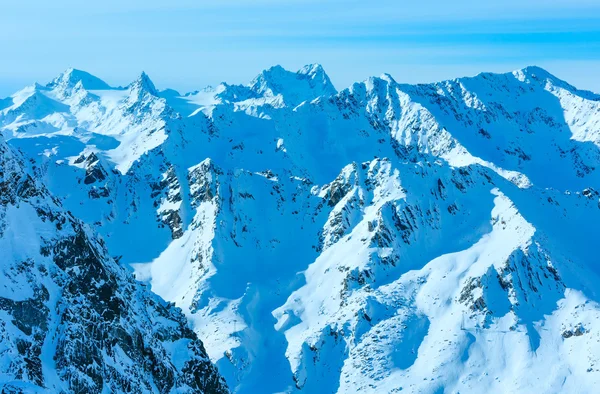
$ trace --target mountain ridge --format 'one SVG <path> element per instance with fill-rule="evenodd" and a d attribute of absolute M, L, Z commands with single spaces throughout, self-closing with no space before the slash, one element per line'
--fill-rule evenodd
<path fill-rule="evenodd" d="M 145 73 L 126 89 L 87 90 L 76 84 L 59 95 L 54 88 L 32 88 L 59 105 L 13 115 L 14 104 L 0 111 L 0 126 L 10 145 L 29 159 L 24 163 L 75 216 L 95 228 L 105 241 L 109 252 L 160 296 L 180 306 L 233 392 L 377 392 L 502 391 L 509 384 L 515 392 L 567 390 L 600 382 L 597 364 L 598 271 L 593 247 L 600 217 L 600 196 L 594 185 L 600 184 L 600 104 L 593 93 L 581 91 L 537 67 L 418 85 L 400 84 L 390 76 L 372 77 L 337 92 L 321 66 L 310 65 L 294 73 L 274 66 L 247 85 L 222 85 L 187 95 L 156 89 Z M 555 372 L 542 382 L 538 379 L 547 368 Z M 574 348 L 585 354 L 585 360 L 574 357 Z"/>
<path fill-rule="evenodd" d="M 439 84 L 465 79 L 475 79 L 488 76 L 514 75 L 519 74 L 530 76 L 531 75 L 543 75 L 545 79 L 550 79 L 562 85 L 567 86 L 573 90 L 597 99 L 600 95 L 597 93 L 583 89 L 578 89 L 564 80 L 555 76 L 544 68 L 534 65 L 530 65 L 508 72 L 481 72 L 475 75 L 448 79 L 436 81 L 411 84 L 396 81 L 390 74 L 386 73 L 381 74 L 379 78 L 384 79 L 388 78 L 401 85 L 412 86 Z M 70 67 L 46 84 L 42 85 L 35 83 L 36 86 L 50 88 L 54 87 L 62 80 L 69 79 L 73 87 L 81 79 L 88 78 L 93 81 L 97 81 L 94 87 L 86 87 L 90 90 L 117 89 L 125 89 L 121 87 L 113 87 L 108 84 L 99 78 L 83 70 Z M 313 63 L 304 66 L 295 73 L 301 75 L 308 75 L 312 73 L 320 76 L 330 82 L 329 76 L 325 71 L 322 65 L 317 63 Z M 255 77 L 246 85 L 239 86 L 251 86 L 257 83 L 256 81 L 271 73 L 275 70 L 288 71 L 280 65 L 276 65 L 264 70 Z M 151 79 L 143 70 L 137 78 L 138 81 L 142 76 L 149 81 L 154 89 L 154 84 Z M 193 94 L 199 92 L 198 90 L 192 90 L 179 95 L 183 96 Z M 165 88 L 156 92 L 168 91 L 171 88 Z M 2 100 L 10 99 L 10 95 Z M 228 85 L 225 81 L 220 83 Z M 361 82 L 364 82 L 370 78 L 367 78 Z M 339 92 L 332 86 L 335 92 Z M 137 81 L 134 80 L 129 86 Z"/>

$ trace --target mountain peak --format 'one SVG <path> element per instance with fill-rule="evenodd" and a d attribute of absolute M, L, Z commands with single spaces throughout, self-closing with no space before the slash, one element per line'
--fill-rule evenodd
<path fill-rule="evenodd" d="M 152 95 L 158 95 L 158 91 L 148 75 L 143 71 L 142 71 L 138 78 L 134 82 L 129 85 L 130 92 L 134 92 L 137 94 L 144 92 L 146 92 Z"/>
<path fill-rule="evenodd" d="M 518 76 L 524 77 L 528 79 L 548 80 L 557 81 L 562 81 L 556 77 L 546 70 L 538 66 L 532 65 L 516 70 L 511 74 Z"/>
<path fill-rule="evenodd" d="M 256 90 L 262 92 L 268 89 L 276 88 L 279 83 L 282 79 L 286 78 L 287 74 L 291 73 L 280 65 L 276 65 L 262 71 L 251 81 L 250 86 L 251 89 Z M 278 93 L 272 92 L 276 95 Z"/>
<path fill-rule="evenodd" d="M 288 104 L 298 104 L 306 100 L 311 100 L 320 96 L 327 96 L 338 93 L 321 65 L 317 64 L 311 64 L 305 66 L 296 72 L 289 71 L 279 65 L 275 65 L 263 71 L 250 83 L 249 88 L 255 92 L 262 95 L 273 96 L 282 95 Z"/>
<path fill-rule="evenodd" d="M 388 73 L 384 73 L 380 75 L 380 79 L 381 79 L 388 82 L 389 83 L 396 83 L 395 79 L 389 74 Z"/>
<path fill-rule="evenodd" d="M 531 65 L 525 67 L 519 70 L 521 71 L 528 74 L 537 74 L 547 76 L 554 76 L 551 74 L 546 70 L 541 67 L 535 65 Z"/>
<path fill-rule="evenodd" d="M 104 90 L 112 88 L 107 83 L 87 72 L 73 68 L 68 68 L 51 82 L 45 86 L 52 88 L 60 87 L 67 88 L 73 88 L 80 82 L 83 87 L 87 90 Z"/>
<path fill-rule="evenodd" d="M 579 95 L 588 99 L 597 100 L 598 96 L 595 93 L 584 90 L 580 90 L 567 82 L 557 77 L 546 70 L 538 66 L 527 66 L 512 73 L 516 78 L 522 81 L 535 81 L 545 83 L 549 83 L 553 86 L 563 88 L 572 93 L 576 93 Z"/>
<path fill-rule="evenodd" d="M 337 92 L 330 79 L 321 64 L 316 63 L 312 64 L 306 65 L 296 73 L 299 76 L 307 76 L 313 81 L 319 84 L 323 87 L 324 94 L 327 95 L 336 94 Z"/>

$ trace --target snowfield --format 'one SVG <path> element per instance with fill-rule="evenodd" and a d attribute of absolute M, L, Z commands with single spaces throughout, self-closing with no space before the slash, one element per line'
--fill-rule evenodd
<path fill-rule="evenodd" d="M 593 393 L 600 384 L 600 261 L 596 247 L 600 234 L 600 95 L 575 88 L 538 67 L 419 85 L 401 84 L 385 73 L 337 92 L 321 65 L 309 65 L 294 73 L 275 65 L 246 85 L 223 84 L 184 94 L 171 90 L 158 90 L 144 72 L 126 88 L 114 88 L 86 72 L 70 69 L 47 85 L 33 84 L 0 102 L 0 129 L 7 142 L 2 154 L 24 158 L 10 160 L 39 184 L 63 215 L 70 215 L 105 252 L 104 261 L 125 278 L 132 273 L 144 284 L 128 284 L 152 299 L 148 289 L 182 309 L 188 323 L 169 317 L 194 330 L 178 340 L 162 341 L 159 328 L 155 345 L 163 351 L 166 369 L 182 376 L 166 385 L 154 387 L 148 371 L 131 364 L 135 376 L 147 376 L 147 391 L 209 390 L 208 386 L 191 387 L 185 369 L 196 334 L 233 393 Z M 24 329 L 10 320 L 19 318 L 10 305 L 40 299 L 35 290 L 47 280 L 35 273 L 13 281 L 7 270 L 18 270 L 25 261 L 42 259 L 29 254 L 58 233 L 40 215 L 30 195 L 2 203 L 0 238 L 6 284 L 0 291 L 1 332 L 0 385 L 33 385 L 51 390 L 61 386 L 64 372 L 53 360 L 47 340 L 38 356 L 41 371 L 36 377 L 10 372 L 9 365 Z M 105 369 L 125 362 L 118 349 L 102 357 Z M 153 322 L 157 312 L 131 300 L 133 310 Z M 70 326 L 52 316 L 52 330 L 58 333 Z M 226 390 L 215 374 L 210 376 L 217 390 Z M 49 302 L 63 283 L 54 281 Z"/>

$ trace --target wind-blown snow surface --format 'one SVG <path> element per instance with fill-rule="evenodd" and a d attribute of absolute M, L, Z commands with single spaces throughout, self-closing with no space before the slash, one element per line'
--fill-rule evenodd
<path fill-rule="evenodd" d="M 388 75 L 372 78 L 337 93 L 321 66 L 311 65 L 293 73 L 276 66 L 261 73 L 247 86 L 225 84 L 184 95 L 172 90 L 158 91 L 145 73 L 126 88 L 113 88 L 86 73 L 71 69 L 48 85 L 28 87 L 1 103 L 0 124 L 9 143 L 29 159 L 28 166 L 74 215 L 102 233 L 109 252 L 123 264 L 133 266 L 138 279 L 149 283 L 153 291 L 182 308 L 234 393 L 462 392 L 592 392 L 600 381 L 599 264 L 595 246 L 600 232 L 600 133 L 600 96 L 575 88 L 535 66 L 505 74 L 486 74 L 426 85 L 401 85 Z"/>

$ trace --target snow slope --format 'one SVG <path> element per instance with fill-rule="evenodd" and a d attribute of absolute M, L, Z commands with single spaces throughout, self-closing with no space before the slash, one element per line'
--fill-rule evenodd
<path fill-rule="evenodd" d="M 569 85 L 538 67 L 421 85 L 403 85 L 385 73 L 337 92 L 321 66 L 309 65 L 295 73 L 273 66 L 245 86 L 225 84 L 186 94 L 156 88 L 145 73 L 125 89 L 115 89 L 85 72 L 69 70 L 46 86 L 32 85 L 2 102 L 0 124 L 9 143 L 26 157 L 28 169 L 38 177 L 73 215 L 94 227 L 102 236 L 111 255 L 128 267 L 157 294 L 181 307 L 232 391 L 238 393 L 479 392 L 593 392 L 598 382 L 598 258 L 594 249 L 600 224 L 600 96 Z"/>

